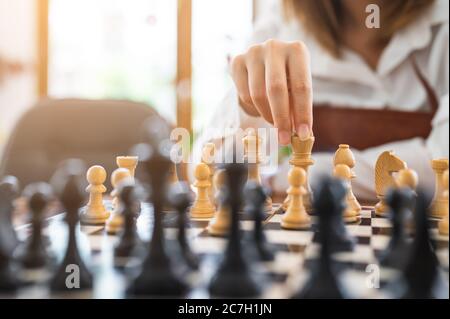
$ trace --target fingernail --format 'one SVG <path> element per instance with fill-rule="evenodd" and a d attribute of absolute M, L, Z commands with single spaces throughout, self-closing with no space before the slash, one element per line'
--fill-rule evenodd
<path fill-rule="evenodd" d="M 280 131 L 279 134 L 279 140 L 282 145 L 288 145 L 290 142 L 290 137 L 291 137 L 289 132 L 285 131 Z"/>
<path fill-rule="evenodd" d="M 309 138 L 311 134 L 308 125 L 303 124 L 301 125 L 300 125 L 297 132 L 300 139 L 301 140 L 305 140 Z"/>

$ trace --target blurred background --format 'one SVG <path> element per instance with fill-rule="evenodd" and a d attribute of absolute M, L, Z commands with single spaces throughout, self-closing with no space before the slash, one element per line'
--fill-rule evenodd
<path fill-rule="evenodd" d="M 229 57 L 242 48 L 252 29 L 257 12 L 272 1 L 264 0 L 53 0 L 0 0 L 0 154 L 13 127 L 22 114 L 42 98 L 125 99 L 149 104 L 171 122 L 190 129 L 195 133 L 212 113 L 231 85 L 228 69 Z"/>

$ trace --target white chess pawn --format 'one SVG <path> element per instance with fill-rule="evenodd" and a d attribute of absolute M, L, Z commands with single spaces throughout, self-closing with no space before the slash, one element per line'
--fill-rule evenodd
<path fill-rule="evenodd" d="M 396 178 L 397 187 L 400 188 L 407 188 L 414 192 L 415 194 L 418 183 L 418 176 L 416 172 L 414 170 L 410 169 L 403 169 L 398 172 L 398 174 Z"/>
<path fill-rule="evenodd" d="M 210 171 L 209 172 L 209 181 L 211 185 L 208 190 L 208 196 L 210 197 L 211 203 L 215 204 L 214 188 L 213 177 L 215 173 L 215 144 L 213 143 L 206 143 L 203 148 L 202 151 L 202 157 L 201 161 L 207 165 Z"/>
<path fill-rule="evenodd" d="M 446 170 L 443 174 L 443 183 L 444 189 L 443 198 L 446 204 L 445 205 L 446 208 L 444 212 L 442 220 L 440 220 L 438 225 L 439 233 L 442 235 L 448 236 L 449 234 L 449 170 Z"/>
<path fill-rule="evenodd" d="M 123 217 L 120 212 L 121 208 L 120 205 L 120 201 L 118 192 L 118 188 L 120 183 L 128 179 L 132 179 L 132 176 L 130 170 L 125 168 L 118 168 L 112 173 L 111 178 L 111 183 L 114 188 L 112 192 L 111 191 L 111 196 L 113 196 L 113 210 L 110 217 L 106 223 L 106 227 L 107 233 L 111 234 L 115 234 L 119 232 L 123 225 Z"/>
<path fill-rule="evenodd" d="M 209 198 L 209 189 L 211 186 L 209 179 L 210 171 L 208 165 L 204 163 L 201 163 L 196 166 L 195 175 L 196 180 L 193 186 L 197 188 L 197 193 L 195 201 L 191 209 L 191 218 L 210 218 L 214 216 L 215 209 Z"/>
<path fill-rule="evenodd" d="M 85 191 L 89 193 L 89 201 L 82 213 L 80 217 L 82 223 L 89 225 L 101 225 L 105 224 L 106 220 L 109 218 L 110 214 L 105 207 L 103 201 L 103 195 L 107 190 L 104 184 L 106 180 L 107 176 L 106 170 L 101 166 L 92 166 L 87 172 L 86 177 L 89 184 Z"/>
<path fill-rule="evenodd" d="M 228 233 L 230 225 L 230 212 L 228 207 L 222 202 L 223 190 L 225 184 L 226 174 L 225 170 L 221 169 L 217 170 L 214 176 L 215 194 L 217 204 L 218 202 L 218 207 L 214 217 L 210 222 L 208 226 L 208 231 L 210 235 L 217 236 L 224 236 Z"/>
<path fill-rule="evenodd" d="M 305 187 L 306 183 L 306 171 L 302 168 L 298 167 L 294 167 L 289 171 L 288 180 L 290 186 L 287 191 L 289 198 L 289 202 L 288 207 L 285 214 L 283 215 L 281 223 L 281 227 L 288 229 L 300 230 L 303 229 L 309 229 L 311 225 L 311 219 L 306 211 L 303 200 L 306 192 L 307 192 Z"/>
<path fill-rule="evenodd" d="M 346 198 L 346 208 L 343 215 L 344 221 L 347 223 L 354 223 L 360 221 L 361 217 L 360 216 L 360 212 L 355 209 L 354 202 L 356 199 L 352 191 L 351 184 L 352 173 L 350 168 L 344 164 L 339 164 L 335 166 L 333 174 L 335 177 L 343 181 L 347 191 Z"/>
<path fill-rule="evenodd" d="M 353 153 L 350 148 L 348 144 L 341 144 L 336 152 L 334 156 L 334 166 L 341 164 L 345 164 L 350 168 L 351 172 L 351 179 L 355 179 L 356 177 L 355 173 L 354 173 L 353 169 L 356 163 Z M 362 210 L 362 207 L 356 198 L 353 194 L 351 180 L 350 180 L 349 184 L 351 189 L 350 192 L 351 199 L 348 204 L 351 205 L 353 210 L 357 211 L 359 214 Z"/>

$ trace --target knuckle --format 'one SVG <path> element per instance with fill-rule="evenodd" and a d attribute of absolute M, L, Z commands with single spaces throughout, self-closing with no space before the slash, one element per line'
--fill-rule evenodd
<path fill-rule="evenodd" d="M 251 97 L 255 104 L 260 105 L 264 105 L 266 101 L 266 95 L 264 91 L 260 90 L 255 90 L 251 93 Z"/>
<path fill-rule="evenodd" d="M 248 58 L 253 59 L 261 55 L 262 49 L 260 45 L 253 45 L 249 47 L 246 54 Z"/>
<path fill-rule="evenodd" d="M 286 88 L 286 84 L 285 82 L 278 79 L 274 79 L 270 81 L 268 89 L 269 93 L 270 94 L 274 95 L 278 95 L 282 94 L 285 90 Z"/>
<path fill-rule="evenodd" d="M 307 46 L 303 43 L 305 42 L 299 41 L 294 41 L 290 43 L 289 42 L 289 47 L 293 52 L 298 53 L 303 53 L 308 51 Z"/>
<path fill-rule="evenodd" d="M 278 40 L 274 39 L 268 39 L 264 44 L 265 48 L 269 50 L 270 51 L 276 50 L 282 47 L 282 42 Z"/>
<path fill-rule="evenodd" d="M 232 72 L 236 72 L 242 68 L 245 63 L 245 60 L 243 55 L 238 55 L 232 59 L 231 64 L 231 69 L 234 71 Z"/>
<path fill-rule="evenodd" d="M 292 95 L 293 94 L 297 94 L 302 93 L 300 94 L 308 93 L 312 91 L 312 87 L 310 83 L 306 81 L 296 81 L 291 84 Z"/>

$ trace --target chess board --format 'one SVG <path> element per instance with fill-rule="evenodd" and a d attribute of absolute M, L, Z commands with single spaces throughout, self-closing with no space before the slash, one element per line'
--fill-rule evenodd
<path fill-rule="evenodd" d="M 271 262 L 256 262 L 250 259 L 250 269 L 257 281 L 263 285 L 263 293 L 261 298 L 288 298 L 303 285 L 315 263 L 320 247 L 317 234 L 314 230 L 296 231 L 282 229 L 280 225 L 282 214 L 278 209 L 280 205 L 274 205 L 273 211 L 267 215 L 264 224 L 264 230 L 269 244 L 275 253 L 275 260 Z M 353 298 L 389 298 L 383 289 L 399 274 L 393 270 L 379 268 L 379 285 L 368 285 L 368 279 L 377 264 L 377 255 L 386 248 L 390 237 L 391 227 L 389 220 L 375 216 L 372 207 L 363 207 L 361 222 L 346 225 L 348 232 L 355 238 L 357 243 L 353 252 L 338 253 L 333 256 L 339 269 L 339 278 Z M 81 226 L 77 229 L 80 233 L 79 242 L 81 251 L 94 277 L 94 287 L 92 291 L 76 292 L 65 295 L 51 295 L 44 279 L 39 283 L 26 286 L 13 297 L 20 298 L 51 298 L 55 297 L 70 298 L 127 298 L 125 291 L 128 284 L 139 268 L 139 260 L 128 260 L 126 266 L 113 258 L 113 249 L 118 241 L 118 236 L 108 235 L 103 226 Z M 192 287 L 186 298 L 209 298 L 208 283 L 222 257 L 227 242 L 227 238 L 211 237 L 207 230 L 208 220 L 194 219 L 189 222 L 188 235 L 192 248 L 201 258 L 200 271 L 182 274 Z M 63 213 L 50 218 L 44 231 L 57 259 L 61 259 L 65 247 L 67 232 Z M 448 297 L 449 268 L 448 247 L 448 237 L 440 236 L 437 231 L 437 220 L 431 220 L 431 231 L 441 266 L 441 273 Z M 176 245 L 176 230 L 177 213 L 166 210 L 163 220 L 168 252 Z M 152 225 L 152 209 L 150 205 L 142 204 L 142 211 L 137 224 L 139 234 L 144 241 L 150 240 Z M 244 244 L 251 242 L 253 223 L 243 212 L 240 221 Z M 29 226 L 25 225 L 18 229 L 19 238 L 23 240 L 30 234 Z M 29 278 L 46 278 L 42 274 L 29 273 L 21 275 Z M 46 277 L 52 276 L 50 271 Z"/>

